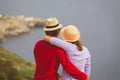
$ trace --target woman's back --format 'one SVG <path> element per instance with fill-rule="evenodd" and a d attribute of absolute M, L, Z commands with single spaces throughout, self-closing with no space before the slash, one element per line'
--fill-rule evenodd
<path fill-rule="evenodd" d="M 62 48 L 66 51 L 68 56 L 70 60 L 80 71 L 85 72 L 89 77 L 90 73 L 90 54 L 87 48 L 83 46 L 82 45 L 83 50 L 81 51 L 79 51 L 76 45 L 62 40 L 54 37 L 53 36 L 50 40 L 50 43 L 57 46 Z M 62 80 L 72 80 L 70 79 L 75 80 L 75 79 L 68 74 L 63 70 L 62 75 Z"/>

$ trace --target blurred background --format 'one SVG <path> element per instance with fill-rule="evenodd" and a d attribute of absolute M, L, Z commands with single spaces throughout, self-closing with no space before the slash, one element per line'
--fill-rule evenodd
<path fill-rule="evenodd" d="M 119 80 L 120 72 L 120 45 L 119 46 L 120 40 L 120 35 L 119 37 L 120 31 L 120 4 L 120 0 L 49 0 L 0 0 L 0 14 L 5 14 L 13 16 L 19 16 L 23 15 L 26 17 L 33 17 L 41 19 L 45 19 L 49 17 L 54 17 L 58 18 L 58 19 L 63 26 L 71 24 L 77 26 L 81 33 L 81 38 L 82 42 L 89 50 L 91 54 L 92 58 L 91 76 L 90 80 Z M 43 39 L 44 35 L 45 35 L 43 30 L 42 32 L 42 28 L 32 28 L 30 33 L 13 37 L 7 37 L 7 39 L 1 42 L 0 43 L 0 47 L 4 48 L 29 61 L 34 62 L 33 49 L 35 42 L 40 39 Z M 59 72 L 61 75 L 61 66 Z M 24 73 L 24 71 L 19 73 Z M 28 75 L 24 76 L 27 77 L 27 76 Z"/>

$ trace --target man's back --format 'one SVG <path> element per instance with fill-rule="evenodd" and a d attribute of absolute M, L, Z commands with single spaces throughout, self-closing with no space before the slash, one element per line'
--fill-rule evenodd
<path fill-rule="evenodd" d="M 60 49 L 55 46 L 52 45 L 47 42 L 46 42 L 43 40 L 39 41 L 38 41 L 35 46 L 34 49 L 34 53 L 36 64 L 36 71 L 34 79 L 35 80 L 38 78 L 38 79 L 45 80 L 49 79 L 50 80 L 57 80 L 58 75 L 57 74 L 58 67 L 60 63 L 59 59 L 58 61 L 59 58 L 57 56 L 57 51 L 60 50 Z"/>

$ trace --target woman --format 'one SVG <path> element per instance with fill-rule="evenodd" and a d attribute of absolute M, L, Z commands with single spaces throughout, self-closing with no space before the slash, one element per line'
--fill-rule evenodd
<path fill-rule="evenodd" d="M 63 40 L 53 37 L 47 36 L 46 35 L 45 40 L 51 43 L 52 44 L 62 48 L 66 51 L 69 58 L 72 63 L 81 71 L 86 73 L 89 78 L 90 76 L 90 67 L 91 69 L 90 57 L 91 57 L 89 52 L 87 48 L 81 44 L 80 39 L 79 41 L 80 37 L 80 33 L 77 28 L 73 25 L 69 25 L 63 28 L 62 29 L 60 35 L 61 33 L 61 37 Z M 72 77 L 67 73 L 66 73 L 64 69 L 63 68 L 62 75 L 62 80 L 76 80 L 76 79 Z"/>

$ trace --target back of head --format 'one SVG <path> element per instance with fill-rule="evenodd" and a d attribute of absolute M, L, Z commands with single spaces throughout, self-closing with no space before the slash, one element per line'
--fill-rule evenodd
<path fill-rule="evenodd" d="M 46 35 L 53 36 L 53 37 L 57 37 L 59 33 L 62 26 L 63 25 L 59 24 L 59 21 L 55 18 L 47 18 L 45 21 L 45 26 L 43 30 L 45 31 Z"/>

